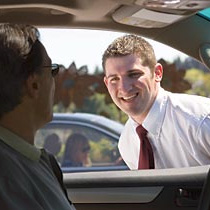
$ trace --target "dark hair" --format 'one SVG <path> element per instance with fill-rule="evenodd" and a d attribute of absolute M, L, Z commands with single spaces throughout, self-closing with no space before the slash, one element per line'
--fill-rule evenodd
<path fill-rule="evenodd" d="M 67 160 L 71 162 L 72 163 L 73 163 L 78 160 L 75 160 L 75 154 L 79 151 L 77 150 L 81 147 L 79 146 L 88 146 L 89 148 L 89 142 L 87 138 L 82 134 L 78 133 L 74 133 L 68 137 L 66 141 L 65 151 L 64 153 L 63 160 L 65 161 Z"/>
<path fill-rule="evenodd" d="M 44 144 L 44 148 L 49 152 L 54 155 L 56 155 L 60 152 L 61 146 L 61 141 L 58 135 L 54 133 L 53 133 L 49 135 L 48 135 L 45 140 Z"/>
<path fill-rule="evenodd" d="M 105 73 L 106 69 L 105 68 L 106 60 L 109 58 L 120 57 L 133 54 L 138 56 L 141 60 L 141 62 L 143 66 L 147 66 L 149 67 L 151 71 L 153 71 L 156 64 L 157 63 L 153 47 L 143 38 L 136 35 L 125 35 L 123 36 L 118 38 L 111 43 L 105 51 L 102 58 L 102 65 Z"/>
<path fill-rule="evenodd" d="M 41 44 L 38 39 L 39 39 L 39 34 L 38 30 L 34 27 L 29 25 L 15 24 L 5 23 L 0 25 L 0 118 L 6 113 L 12 111 L 17 105 L 21 103 L 23 92 L 23 86 L 29 76 L 34 73 L 40 73 L 41 69 L 42 62 Z"/>

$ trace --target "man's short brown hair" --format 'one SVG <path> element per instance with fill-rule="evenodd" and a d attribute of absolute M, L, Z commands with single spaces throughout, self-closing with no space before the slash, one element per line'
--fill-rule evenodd
<path fill-rule="evenodd" d="M 105 68 L 106 62 L 108 58 L 120 57 L 133 54 L 138 56 L 141 60 L 143 66 L 147 66 L 152 70 L 153 70 L 157 62 L 154 51 L 153 47 L 144 39 L 141 37 L 134 35 L 127 35 L 120 37 L 113 41 L 108 47 L 105 51 L 102 58 L 102 65 L 105 73 Z"/>

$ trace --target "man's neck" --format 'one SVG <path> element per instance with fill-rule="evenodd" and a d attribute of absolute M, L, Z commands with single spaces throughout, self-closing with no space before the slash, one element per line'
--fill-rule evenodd
<path fill-rule="evenodd" d="M 34 128 L 32 123 L 30 122 L 33 122 L 30 118 L 15 112 L 11 112 L 6 114 L 0 120 L 0 125 L 5 128 L 9 130 L 22 138 L 27 142 L 33 145 L 34 143 L 34 138 L 36 130 Z"/>

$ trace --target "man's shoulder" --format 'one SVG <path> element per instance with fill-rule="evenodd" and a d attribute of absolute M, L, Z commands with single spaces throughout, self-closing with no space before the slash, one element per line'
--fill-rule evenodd
<path fill-rule="evenodd" d="M 177 111 L 179 110 L 194 115 L 202 115 L 209 114 L 210 112 L 210 108 L 209 110 L 210 104 L 210 98 L 205 97 L 196 95 L 185 94 L 181 93 L 173 93 L 167 92 L 168 100 L 168 105 L 174 107 Z"/>
<path fill-rule="evenodd" d="M 3 158 L 5 160 L 9 160 L 15 156 L 15 150 L 9 146 L 0 139 L 0 162 Z"/>
<path fill-rule="evenodd" d="M 0 141 L 0 165 L 1 177 L 5 175 L 5 176 L 9 177 L 17 177 L 20 170 L 22 157 L 21 157 L 22 155 L 20 154 L 12 148 L 6 144 L 1 140 Z"/>
<path fill-rule="evenodd" d="M 210 114 L 210 99 L 205 97 L 194 95 L 185 94 L 177 93 L 168 93 L 167 108 L 167 112 L 165 113 L 169 113 L 174 117 L 176 116 L 183 120 L 189 120 L 193 122 L 200 122 L 204 119 Z"/>
<path fill-rule="evenodd" d="M 198 95 L 189 94 L 185 93 L 174 93 L 167 91 L 164 92 L 171 98 L 180 99 L 181 99 L 185 101 L 187 101 L 187 99 L 193 99 L 198 103 L 200 103 L 200 100 L 207 102 L 205 103 L 210 103 L 210 98 Z"/>

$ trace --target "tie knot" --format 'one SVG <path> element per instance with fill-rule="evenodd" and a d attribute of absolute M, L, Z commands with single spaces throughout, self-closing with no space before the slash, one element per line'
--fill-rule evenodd
<path fill-rule="evenodd" d="M 136 128 L 136 132 L 140 135 L 144 135 L 144 137 L 147 133 L 147 130 L 141 125 L 140 125 Z"/>

